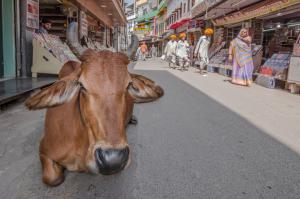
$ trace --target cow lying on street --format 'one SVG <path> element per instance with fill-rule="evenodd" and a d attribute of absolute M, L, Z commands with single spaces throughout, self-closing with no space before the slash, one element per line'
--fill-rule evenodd
<path fill-rule="evenodd" d="M 63 66 L 59 74 L 59 79 L 52 85 L 31 96 L 25 103 L 29 110 L 33 110 L 47 108 L 45 123 L 45 132 L 40 144 L 40 160 L 42 165 L 43 175 L 43 182 L 51 186 L 56 186 L 60 184 L 64 181 L 64 168 L 70 171 L 100 173 L 106 175 L 117 173 L 124 169 L 129 163 L 129 157 L 130 151 L 126 135 L 126 127 L 128 123 L 137 121 L 132 116 L 134 103 L 152 102 L 162 96 L 164 92 L 162 88 L 149 79 L 143 76 L 129 73 L 127 67 L 129 60 L 130 54 L 119 53 L 103 50 L 105 51 L 96 52 L 88 49 L 83 51 L 79 51 L 81 63 L 70 61 Z"/>

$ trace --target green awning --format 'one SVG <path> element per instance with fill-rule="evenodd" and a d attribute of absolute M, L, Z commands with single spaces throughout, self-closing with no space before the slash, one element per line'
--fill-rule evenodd
<path fill-rule="evenodd" d="M 149 20 L 156 16 L 158 14 L 158 10 L 153 10 L 155 11 L 152 11 L 148 13 L 147 14 L 137 18 L 135 21 L 137 22 L 141 22 Z"/>

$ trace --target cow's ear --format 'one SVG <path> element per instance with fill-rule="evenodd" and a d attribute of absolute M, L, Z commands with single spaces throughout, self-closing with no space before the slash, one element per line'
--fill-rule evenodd
<path fill-rule="evenodd" d="M 78 93 L 81 87 L 81 85 L 78 80 L 79 77 L 81 72 L 81 68 L 76 68 L 72 73 L 65 77 L 59 80 L 50 86 L 38 92 L 32 96 L 27 99 L 25 103 L 26 107 L 30 110 L 35 110 L 39 109 L 48 108 L 60 105 L 69 101 Z"/>
<path fill-rule="evenodd" d="M 164 95 L 164 90 L 158 85 L 153 81 L 141 75 L 134 74 L 130 74 L 131 76 L 132 81 L 129 85 L 128 87 L 128 91 L 130 95 L 134 100 L 135 103 L 144 103 L 154 101 Z"/>
<path fill-rule="evenodd" d="M 81 67 L 81 63 L 76 61 L 69 61 L 65 63 L 59 72 L 58 76 L 59 78 L 60 79 L 61 79 L 69 75 L 79 68 Z"/>

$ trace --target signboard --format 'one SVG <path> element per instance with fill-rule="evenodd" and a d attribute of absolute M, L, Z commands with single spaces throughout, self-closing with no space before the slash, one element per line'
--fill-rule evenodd
<path fill-rule="evenodd" d="M 147 3 L 149 1 L 147 0 L 136 0 L 136 6 L 139 6 Z"/>
<path fill-rule="evenodd" d="M 218 26 L 224 25 L 237 23 L 251 19 L 257 17 L 263 16 L 282 9 L 295 4 L 299 3 L 299 0 L 273 0 L 269 1 L 264 1 L 260 3 L 256 4 L 245 9 L 226 16 L 221 18 L 215 19 L 214 22 L 215 25 Z"/>
<path fill-rule="evenodd" d="M 88 25 L 87 16 L 85 12 L 81 11 L 80 12 L 80 38 L 82 38 L 84 36 L 88 36 Z"/>
<path fill-rule="evenodd" d="M 27 27 L 35 29 L 39 29 L 39 0 L 27 0 L 27 6 L 26 10 L 27 16 L 27 23 L 26 21 Z"/>

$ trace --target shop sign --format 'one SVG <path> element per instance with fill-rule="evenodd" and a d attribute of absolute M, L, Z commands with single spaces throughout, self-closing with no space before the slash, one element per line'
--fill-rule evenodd
<path fill-rule="evenodd" d="M 189 22 L 188 29 L 197 28 L 202 28 L 206 25 L 205 24 L 203 20 L 192 20 Z"/>
<path fill-rule="evenodd" d="M 237 23 L 248 20 L 253 18 L 258 17 L 269 14 L 287 7 L 295 4 L 299 3 L 299 0 L 272 0 L 270 1 L 264 1 L 260 3 L 256 4 L 245 9 L 234 13 L 224 17 L 220 18 L 214 20 L 214 25 L 218 26 L 232 24 Z"/>
<path fill-rule="evenodd" d="M 136 0 L 136 6 L 137 6 L 147 3 L 147 0 Z"/>
<path fill-rule="evenodd" d="M 39 0 L 27 0 L 27 23 L 27 27 L 35 29 L 39 29 Z"/>
<path fill-rule="evenodd" d="M 88 36 L 88 25 L 87 16 L 85 12 L 81 11 L 80 12 L 80 38 L 82 38 L 84 36 Z"/>
<path fill-rule="evenodd" d="M 187 30 L 189 26 L 189 23 L 186 23 L 182 25 L 178 28 L 176 30 L 177 33 L 183 32 Z"/>

